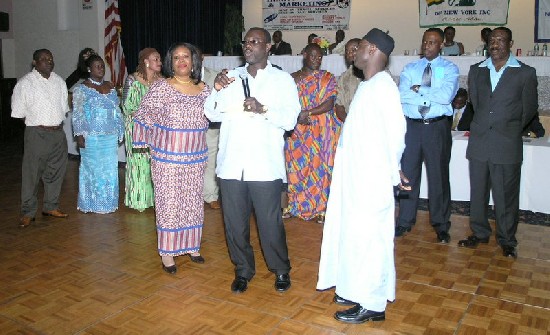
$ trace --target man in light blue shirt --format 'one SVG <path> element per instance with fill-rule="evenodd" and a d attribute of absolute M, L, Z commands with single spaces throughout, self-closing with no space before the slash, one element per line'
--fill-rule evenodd
<path fill-rule="evenodd" d="M 448 233 L 450 226 L 450 197 L 449 166 L 452 142 L 451 133 L 451 120 L 453 113 L 451 103 L 457 91 L 459 71 L 456 65 L 440 56 L 440 51 L 443 46 L 443 31 L 438 28 L 430 28 L 424 32 L 422 42 L 423 58 L 419 60 L 406 65 L 400 76 L 399 89 L 403 111 L 407 122 L 407 131 L 405 139 L 406 148 L 403 154 L 401 164 L 404 175 L 408 177 L 412 190 L 407 198 L 400 199 L 399 213 L 395 234 L 396 238 L 410 231 L 415 222 L 421 181 L 422 163 L 425 163 L 427 175 L 430 218 L 431 223 L 437 235 L 437 240 L 442 243 L 447 243 L 451 240 Z"/>

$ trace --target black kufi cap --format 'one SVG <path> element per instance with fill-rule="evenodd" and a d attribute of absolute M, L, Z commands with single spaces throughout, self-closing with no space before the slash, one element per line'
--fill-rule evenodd
<path fill-rule="evenodd" d="M 373 44 L 382 52 L 389 57 L 394 48 L 395 44 L 393 38 L 386 33 L 377 28 L 373 28 L 362 38 Z"/>

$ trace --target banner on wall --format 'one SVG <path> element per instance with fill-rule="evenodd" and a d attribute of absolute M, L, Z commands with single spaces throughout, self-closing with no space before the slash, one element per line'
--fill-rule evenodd
<path fill-rule="evenodd" d="M 263 8 L 262 12 L 264 24 L 264 28 L 268 30 L 329 30 L 348 29 L 350 14 L 351 0 L 325 0 L 307 1 L 263 0 Z"/>
<path fill-rule="evenodd" d="M 535 7 L 535 42 L 550 42 L 550 0 L 536 0 Z"/>
<path fill-rule="evenodd" d="M 509 4 L 509 0 L 419 0 L 419 23 L 420 27 L 428 27 L 448 25 L 504 25 L 507 23 Z"/>

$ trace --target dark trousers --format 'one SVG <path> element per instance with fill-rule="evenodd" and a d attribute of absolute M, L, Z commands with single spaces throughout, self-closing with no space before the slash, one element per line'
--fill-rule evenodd
<path fill-rule="evenodd" d="M 412 187 L 412 191 L 407 199 L 401 199 L 399 203 L 399 216 L 396 224 L 403 227 L 411 227 L 416 221 L 422 169 L 422 163 L 425 162 L 428 187 L 429 208 L 431 223 L 437 232 L 447 232 L 450 227 L 450 195 L 449 166 L 452 146 L 451 127 L 451 122 L 446 118 L 430 124 L 425 124 L 407 119 L 407 132 L 405 138 L 406 147 L 402 156 L 401 165 L 402 171 L 409 180 Z"/>
<path fill-rule="evenodd" d="M 288 252 L 286 238 L 286 234 L 281 215 L 281 191 L 282 183 L 280 179 L 273 181 L 245 181 L 220 179 L 220 186 L 227 243 L 231 260 L 236 265 L 235 274 L 250 280 L 255 274 L 255 266 L 254 253 L 250 241 L 250 218 L 253 208 L 256 216 L 261 246 L 269 270 L 277 274 L 284 274 L 290 271 L 290 262 L 288 258 Z"/>
<path fill-rule="evenodd" d="M 37 198 L 39 183 L 42 180 L 44 187 L 43 211 L 51 211 L 59 208 L 59 197 L 66 170 L 68 156 L 66 136 L 62 129 L 56 130 L 48 130 L 37 127 L 26 127 L 24 137 L 24 152 L 22 166 L 22 182 L 21 197 L 22 203 L 21 214 L 24 216 L 35 217 L 37 210 Z"/>
<path fill-rule="evenodd" d="M 490 190 L 492 189 L 496 220 L 496 237 L 500 246 L 517 246 L 517 241 L 515 236 L 517 229 L 519 217 L 519 196 L 521 172 L 521 163 L 513 164 L 497 164 L 469 159 L 470 181 L 470 226 L 473 234 L 479 238 L 487 238 L 491 235 L 492 231 L 488 221 L 488 206 Z"/>

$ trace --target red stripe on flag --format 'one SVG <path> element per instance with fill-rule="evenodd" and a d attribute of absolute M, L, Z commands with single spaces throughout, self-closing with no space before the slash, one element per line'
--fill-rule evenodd
<path fill-rule="evenodd" d="M 104 33 L 105 51 L 105 60 L 110 69 L 111 76 L 111 80 L 115 86 L 122 86 L 127 73 L 124 55 L 120 39 L 121 23 L 118 8 L 118 0 L 105 0 L 105 29 Z"/>

